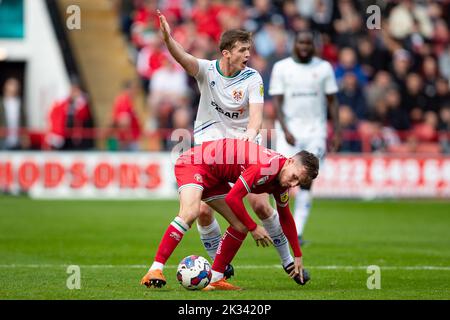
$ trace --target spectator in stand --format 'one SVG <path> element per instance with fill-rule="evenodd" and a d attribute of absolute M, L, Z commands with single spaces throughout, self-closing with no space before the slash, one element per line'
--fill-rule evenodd
<path fill-rule="evenodd" d="M 197 27 L 197 33 L 200 35 L 205 35 L 217 42 L 219 41 L 222 30 L 220 24 L 218 16 L 220 11 L 222 7 L 220 4 L 212 3 L 208 0 L 196 0 L 192 9 L 191 16 L 190 18 L 194 21 Z M 172 25 L 174 24 L 170 21 L 167 21 Z"/>
<path fill-rule="evenodd" d="M 148 38 L 145 47 L 140 50 L 137 59 L 137 71 L 140 76 L 143 88 L 146 94 L 148 92 L 152 76 L 163 64 L 163 62 L 168 56 L 167 52 L 163 46 L 162 40 L 155 34 Z"/>
<path fill-rule="evenodd" d="M 402 143 L 401 142 L 399 137 L 392 126 L 390 125 L 390 121 L 388 113 L 389 111 L 387 103 L 384 98 L 381 98 L 376 101 L 372 110 L 370 110 L 369 117 L 370 121 L 360 126 L 359 130 L 362 140 L 362 147 L 364 152 L 386 152 L 390 148 L 398 146 Z"/>
<path fill-rule="evenodd" d="M 427 98 L 427 110 L 432 110 L 437 111 L 437 106 L 435 105 L 437 91 L 436 93 L 436 83 L 439 76 L 439 72 L 437 63 L 436 59 L 432 56 L 427 56 L 424 60 L 422 66 L 422 70 L 424 81 L 424 93 Z"/>
<path fill-rule="evenodd" d="M 444 53 L 446 49 L 446 48 L 450 42 L 450 34 L 449 27 L 445 21 L 445 20 L 439 18 L 435 23 L 435 28 L 433 36 L 433 52 L 439 56 L 446 53 Z"/>
<path fill-rule="evenodd" d="M 304 31 L 311 30 L 309 20 L 304 17 L 300 15 L 295 15 L 292 19 L 291 23 L 292 23 L 291 29 L 295 38 L 295 34 L 300 33 L 298 32 Z M 291 46 L 292 45 L 293 45 L 294 40 L 293 38 Z"/>
<path fill-rule="evenodd" d="M 439 142 L 443 153 L 450 154 L 450 102 L 449 102 L 442 107 L 439 113 L 439 122 L 438 126 L 439 134 Z"/>
<path fill-rule="evenodd" d="M 318 51 L 318 55 L 322 57 L 322 59 L 323 59 L 329 62 L 334 66 L 336 66 L 338 62 L 338 58 L 339 50 L 337 46 L 331 42 L 331 38 L 329 34 L 325 33 L 321 33 L 320 36 L 321 41 L 320 46 L 317 47 Z"/>
<path fill-rule="evenodd" d="M 253 6 L 249 8 L 247 18 L 244 25 L 245 29 L 254 33 L 259 31 L 265 24 L 270 22 L 272 15 L 274 11 L 270 0 L 253 0 Z"/>
<path fill-rule="evenodd" d="M 178 107 L 182 106 L 186 106 L 189 102 L 188 96 L 189 92 L 187 77 L 186 72 L 174 61 L 172 57 L 167 56 L 162 59 L 162 65 L 153 75 L 150 85 L 150 96 L 149 101 L 152 107 L 157 109 L 159 104 L 164 100 L 168 101 L 173 105 Z"/>
<path fill-rule="evenodd" d="M 366 87 L 366 94 L 368 106 L 368 109 L 374 109 L 377 101 L 378 101 L 384 97 L 385 93 L 389 88 L 394 86 L 391 75 L 386 71 L 380 71 L 376 73 L 374 80 Z"/>
<path fill-rule="evenodd" d="M 157 118 L 159 123 L 152 124 L 152 128 L 168 128 L 169 118 L 168 118 L 174 109 L 180 107 L 185 107 L 189 105 L 189 95 L 188 78 L 185 70 L 174 61 L 172 57 L 165 57 L 163 60 L 163 65 L 153 75 L 150 85 L 149 105 L 150 109 L 150 115 Z"/>
<path fill-rule="evenodd" d="M 406 50 L 402 49 L 397 49 L 393 54 L 393 58 L 391 67 L 390 71 L 393 77 L 394 81 L 399 88 L 401 92 L 404 92 L 405 90 L 406 77 L 410 71 L 412 64 L 412 57 L 410 53 Z"/>
<path fill-rule="evenodd" d="M 173 37 L 190 53 L 197 57 L 212 60 L 217 58 L 216 50 L 218 39 L 222 31 L 232 28 L 245 28 L 253 32 L 255 53 L 250 63 L 264 76 L 270 73 L 274 62 L 283 58 L 293 42 L 293 35 L 299 31 L 311 29 L 321 35 L 320 43 L 315 44 L 319 55 L 335 67 L 336 76 L 343 90 L 340 96 L 342 102 L 350 107 L 357 118 L 361 117 L 360 112 L 354 108 L 361 93 L 354 92 L 352 85 L 353 76 L 346 77 L 347 72 L 356 75 L 358 85 L 365 95 L 369 119 L 358 123 L 358 128 L 373 127 L 380 138 L 388 149 L 397 142 L 391 125 L 404 128 L 422 123 L 426 111 L 434 111 L 437 115 L 441 107 L 448 100 L 448 82 L 450 78 L 450 47 L 449 43 L 450 5 L 444 1 L 395 0 L 375 2 L 381 9 L 381 30 L 368 30 L 364 25 L 368 5 L 375 4 L 373 0 L 356 1 L 352 0 L 273 0 L 217 0 L 213 1 L 201 0 L 190 1 L 176 0 L 161 1 L 151 0 L 133 0 L 135 10 L 132 40 L 138 50 L 138 70 L 145 83 L 144 89 L 148 91 L 153 75 L 163 64 L 166 53 L 159 45 L 158 23 L 155 9 L 158 3 L 172 27 Z M 154 124 L 159 116 L 160 126 L 170 127 L 175 105 L 169 102 L 162 102 L 159 114 L 154 115 Z M 196 81 L 188 77 L 190 100 L 186 103 L 194 113 L 199 97 Z M 401 97 L 398 108 L 396 94 L 385 94 L 393 89 L 397 90 Z M 372 121 L 376 113 L 384 122 Z M 363 143 L 363 148 L 367 151 L 367 144 Z"/>
<path fill-rule="evenodd" d="M 446 78 L 446 79 L 450 79 L 450 44 L 447 44 L 447 46 L 444 52 L 440 55 L 439 60 L 439 66 L 440 74 Z"/>
<path fill-rule="evenodd" d="M 438 132 L 437 132 L 439 121 L 438 116 L 435 112 L 431 111 L 427 111 L 424 115 L 422 122 L 413 126 L 412 130 L 412 134 L 416 140 L 417 139 L 418 143 L 438 143 Z"/>
<path fill-rule="evenodd" d="M 337 5 L 337 18 L 334 22 L 334 28 L 336 32 L 335 41 L 339 47 L 351 47 L 355 48 L 357 44 L 358 39 L 358 35 L 360 34 L 363 27 L 362 19 L 361 15 L 357 11 L 352 0 L 338 0 Z"/>
<path fill-rule="evenodd" d="M 5 82 L 3 88 L 3 94 L 0 98 L 0 149 L 9 150 L 18 150 L 26 148 L 27 142 L 23 137 L 25 136 L 20 133 L 20 130 L 26 128 L 25 115 L 24 110 L 22 105 L 21 90 L 20 82 L 15 78 L 8 78 Z"/>
<path fill-rule="evenodd" d="M 402 107 L 401 102 L 401 97 L 399 91 L 391 87 L 386 93 L 385 98 L 387 106 L 387 123 L 395 129 L 400 131 L 400 136 L 404 138 L 407 134 L 407 132 L 410 128 L 410 120 L 407 111 Z"/>
<path fill-rule="evenodd" d="M 356 55 L 354 49 L 346 47 L 340 50 L 339 57 L 339 62 L 336 68 L 335 73 L 338 83 L 340 83 L 347 72 L 351 72 L 355 75 L 358 80 L 359 85 L 364 86 L 366 85 L 368 80 L 366 75 L 361 67 L 358 63 Z"/>
<path fill-rule="evenodd" d="M 434 103 L 435 104 L 430 106 L 432 110 L 438 113 L 439 113 L 439 111 L 444 105 L 448 105 L 450 102 L 450 93 L 449 80 L 443 77 L 439 77 L 436 82 L 436 94 Z"/>
<path fill-rule="evenodd" d="M 222 30 L 224 31 L 234 29 L 238 29 L 242 28 L 245 21 L 245 10 L 242 5 L 242 1 L 238 0 L 227 0 L 220 10 L 218 14 L 218 19 Z"/>
<path fill-rule="evenodd" d="M 47 144 L 54 150 L 86 150 L 94 148 L 94 141 L 91 130 L 87 130 L 93 128 L 93 120 L 91 114 L 87 96 L 82 89 L 79 81 L 74 75 L 71 79 L 71 84 L 69 96 L 61 101 L 57 101 L 51 108 L 49 114 L 49 119 L 50 129 L 46 137 Z"/>
<path fill-rule="evenodd" d="M 341 144 L 340 151 L 345 152 L 361 152 L 361 141 L 357 131 L 358 123 L 357 119 L 351 107 L 347 105 L 343 105 L 341 104 L 339 108 L 339 118 L 341 130 L 343 131 L 343 138 Z"/>
<path fill-rule="evenodd" d="M 314 0 L 314 10 L 311 16 L 311 24 L 313 29 L 318 31 L 321 33 L 331 34 L 333 27 L 332 23 L 333 7 L 333 0 Z M 311 2 L 313 1 L 308 1 Z"/>
<path fill-rule="evenodd" d="M 138 0 L 137 3 L 133 21 L 131 28 L 131 36 L 132 42 L 136 47 L 139 50 L 145 46 L 147 42 L 148 38 L 155 34 L 155 30 L 158 30 L 159 24 L 159 20 L 156 11 L 158 8 L 158 0 Z"/>
<path fill-rule="evenodd" d="M 366 99 L 363 91 L 359 85 L 355 73 L 349 72 L 345 74 L 343 79 L 341 83 L 341 90 L 337 94 L 338 101 L 341 105 L 345 105 L 350 108 L 352 112 L 352 116 L 354 116 L 359 120 L 363 120 L 367 118 L 367 108 Z"/>
<path fill-rule="evenodd" d="M 415 73 L 409 73 L 406 78 L 406 87 L 402 97 L 402 104 L 404 108 L 408 113 L 409 117 L 413 124 L 416 124 L 422 122 L 424 112 L 427 106 L 427 99 L 423 92 L 423 83 L 422 79 L 419 74 Z"/>
<path fill-rule="evenodd" d="M 187 150 L 194 145 L 193 132 L 193 118 L 191 112 L 185 107 L 178 107 L 172 112 L 171 119 L 172 127 L 176 130 L 170 139 L 165 139 L 165 150 L 172 150 L 176 145 L 178 150 Z"/>
<path fill-rule="evenodd" d="M 417 21 L 420 33 L 427 38 L 432 38 L 433 26 L 427 12 L 426 8 L 421 5 L 415 4 L 413 0 L 405 0 L 400 2 L 397 6 L 392 9 L 389 16 L 389 31 L 392 36 L 397 39 L 404 39 L 413 32 L 415 22 Z"/>
<path fill-rule="evenodd" d="M 141 128 L 134 105 L 133 100 L 138 89 L 136 83 L 133 81 L 128 81 L 123 86 L 123 90 L 116 98 L 113 107 L 111 127 L 115 129 L 116 136 L 119 150 L 126 151 L 139 151 L 139 140 L 141 136 Z"/>
<path fill-rule="evenodd" d="M 293 30 L 293 19 L 298 16 L 299 16 L 299 12 L 296 5 L 295 0 L 287 0 L 282 2 L 280 5 L 280 12 L 283 16 L 285 21 L 285 30 Z M 248 24 L 250 25 L 252 21 L 248 20 Z"/>
<path fill-rule="evenodd" d="M 377 72 L 381 70 L 387 70 L 388 62 L 390 58 L 386 50 L 383 50 L 376 47 L 372 41 L 368 36 L 363 36 L 359 38 L 357 47 L 358 59 L 361 65 L 362 69 L 371 81 Z"/>

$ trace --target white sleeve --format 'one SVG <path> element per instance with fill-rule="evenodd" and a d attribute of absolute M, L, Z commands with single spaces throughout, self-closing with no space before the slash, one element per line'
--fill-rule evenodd
<path fill-rule="evenodd" d="M 325 94 L 334 94 L 338 92 L 338 88 L 335 75 L 333 68 L 330 63 L 326 62 L 326 75 L 324 81 L 324 90 Z"/>
<path fill-rule="evenodd" d="M 264 103 L 264 86 L 262 78 L 258 72 L 256 75 L 251 78 L 253 78 L 249 85 L 249 103 Z"/>
<path fill-rule="evenodd" d="M 282 79 L 282 75 L 280 65 L 279 63 L 275 63 L 272 70 L 270 81 L 269 89 L 269 93 L 271 96 L 278 95 L 283 95 L 284 93 L 284 84 Z"/>
<path fill-rule="evenodd" d="M 201 81 L 204 79 L 208 69 L 211 62 L 211 61 L 204 59 L 197 59 L 199 67 L 199 69 L 198 73 L 193 77 L 199 81 Z"/>

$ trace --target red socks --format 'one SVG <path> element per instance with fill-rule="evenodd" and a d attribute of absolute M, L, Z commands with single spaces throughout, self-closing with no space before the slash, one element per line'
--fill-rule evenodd
<path fill-rule="evenodd" d="M 223 236 L 220 242 L 217 250 L 215 259 L 212 266 L 212 270 L 217 272 L 224 273 L 226 267 L 232 260 L 236 254 L 240 247 L 247 234 L 237 231 L 230 226 L 226 231 Z"/>
<path fill-rule="evenodd" d="M 171 223 L 167 229 L 160 243 L 155 257 L 155 261 L 160 263 L 165 264 L 168 259 L 171 255 L 180 242 L 184 235 L 190 227 L 180 218 L 176 217 Z"/>

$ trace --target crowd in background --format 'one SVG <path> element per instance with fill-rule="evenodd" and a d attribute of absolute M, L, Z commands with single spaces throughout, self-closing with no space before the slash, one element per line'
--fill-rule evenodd
<path fill-rule="evenodd" d="M 316 54 L 333 65 L 338 83 L 339 118 L 343 133 L 342 152 L 411 152 L 450 153 L 450 92 L 449 88 L 450 70 L 450 2 L 442 0 L 381 0 L 287 0 L 283 1 L 255 0 L 183 0 L 111 0 L 118 12 L 120 27 L 129 44 L 130 59 L 136 66 L 145 95 L 148 118 L 138 122 L 130 97 L 134 90 L 131 83 L 124 85 L 124 91 L 117 97 L 111 122 L 113 128 L 122 130 L 115 148 L 123 150 L 139 150 L 138 142 L 145 132 L 159 130 L 162 149 L 170 149 L 170 129 L 184 128 L 192 130 L 200 94 L 195 79 L 188 76 L 169 54 L 160 36 L 157 8 L 165 15 L 172 29 L 172 35 L 186 50 L 198 58 L 213 59 L 220 57 L 218 42 L 222 31 L 234 28 L 243 28 L 253 33 L 252 55 L 249 66 L 261 72 L 265 86 L 264 128 L 272 129 L 276 114 L 267 91 L 274 62 L 291 55 L 294 37 L 297 31 L 310 29 L 314 31 Z M 70 106 L 81 108 L 83 100 L 81 95 L 73 104 L 67 103 L 61 110 L 71 111 Z M 382 16 L 369 18 L 376 11 L 366 12 L 369 5 L 377 5 Z"/>
<path fill-rule="evenodd" d="M 449 152 L 450 106 L 449 80 L 450 76 L 450 4 L 446 1 L 392 1 L 310 0 L 272 1 L 267 0 L 239 1 L 235 0 L 221 1 L 133 0 L 135 1 L 118 1 L 121 27 L 130 44 L 131 52 L 147 96 L 147 105 L 151 115 L 144 125 L 147 129 L 170 128 L 192 128 L 196 112 L 199 95 L 195 80 L 187 76 L 185 72 L 170 56 L 159 34 L 159 23 L 156 9 L 160 9 L 169 21 L 173 37 L 189 52 L 199 58 L 212 59 L 219 58 L 218 41 L 223 31 L 232 28 L 245 28 L 253 33 L 253 49 L 250 65 L 261 73 L 265 84 L 265 128 L 272 128 L 275 114 L 267 91 L 273 64 L 291 54 L 294 36 L 300 30 L 310 29 L 314 30 L 317 55 L 328 61 L 334 66 L 339 87 L 340 123 L 345 132 L 341 152 L 377 151 L 400 152 Z M 381 17 L 372 18 L 372 27 L 367 25 L 370 15 L 366 10 L 369 5 L 377 5 L 380 9 Z"/>

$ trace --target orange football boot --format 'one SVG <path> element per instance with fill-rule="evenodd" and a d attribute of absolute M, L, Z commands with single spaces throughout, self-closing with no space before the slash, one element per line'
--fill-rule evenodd
<path fill-rule="evenodd" d="M 236 291 L 241 290 L 243 289 L 239 287 L 231 284 L 228 282 L 227 282 L 225 278 L 223 278 L 219 280 L 211 283 L 206 287 L 203 289 L 204 291 L 223 290 L 234 290 Z"/>
<path fill-rule="evenodd" d="M 153 287 L 157 288 L 161 288 L 162 287 L 166 284 L 166 280 L 162 272 L 162 270 L 158 269 L 154 269 L 156 270 L 149 270 L 146 275 L 142 278 L 141 283 L 141 284 L 146 286 L 149 288 Z"/>

